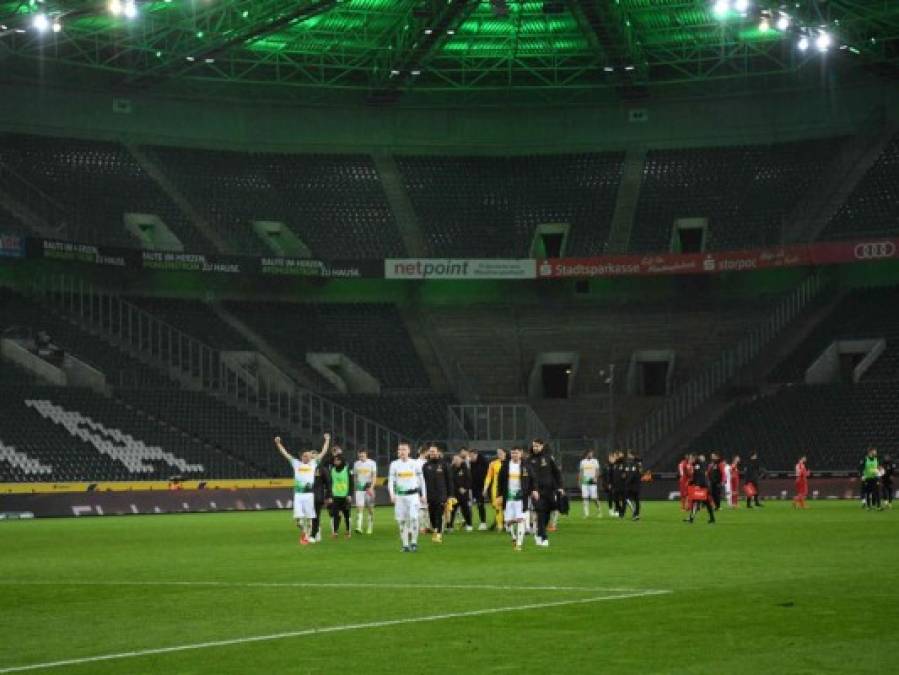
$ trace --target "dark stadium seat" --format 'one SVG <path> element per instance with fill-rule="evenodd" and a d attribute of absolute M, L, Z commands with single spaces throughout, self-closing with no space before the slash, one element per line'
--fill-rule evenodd
<path fill-rule="evenodd" d="M 381 258 L 403 255 L 401 240 L 372 159 L 365 155 L 313 155 L 262 153 L 191 149 L 155 146 L 148 149 L 206 218 L 230 240 L 235 252 L 257 255 L 273 255 L 251 229 L 253 220 L 281 221 L 304 241 L 315 256 L 328 260 L 355 258 Z"/>
<path fill-rule="evenodd" d="M 867 172 L 820 236 L 820 239 L 828 240 L 888 234 L 895 236 L 899 233 L 899 133 L 892 139 L 874 165 Z"/>
<path fill-rule="evenodd" d="M 807 454 L 811 469 L 853 470 L 867 447 L 876 446 L 880 452 L 895 455 L 899 449 L 899 381 L 850 384 L 784 386 L 772 394 L 737 404 L 690 446 L 693 451 L 723 451 L 725 455 L 740 454 L 745 458 L 751 450 L 757 450 L 764 465 L 773 470 L 790 470 L 800 455 Z"/>
<path fill-rule="evenodd" d="M 13 168 L 18 175 L 64 206 L 68 221 L 50 224 L 61 228 L 60 237 L 91 243 L 138 248 L 140 243 L 124 229 L 124 214 L 128 212 L 146 213 L 158 215 L 181 241 L 187 250 L 202 251 L 209 249 L 209 244 L 190 224 L 175 205 L 121 144 L 110 142 L 52 137 L 6 134 L 0 143 L 0 161 Z M 25 199 L 36 197 L 34 192 L 19 195 Z M 39 213 L 41 204 L 34 204 Z"/>
<path fill-rule="evenodd" d="M 781 242 L 784 222 L 799 199 L 815 187 L 843 138 L 831 138 L 769 145 L 697 148 L 649 151 L 646 158 L 640 194 L 630 241 L 630 250 L 636 252 L 669 251 L 674 221 L 679 218 L 708 218 L 707 250 L 725 250 L 757 247 Z"/>
<path fill-rule="evenodd" d="M 624 152 L 590 154 L 505 157 L 451 157 L 401 156 L 396 158 L 408 194 L 430 248 L 431 255 L 453 257 L 527 257 L 536 227 L 541 224 L 566 223 L 571 226 L 568 255 L 602 254 L 607 240 L 621 175 Z"/>
<path fill-rule="evenodd" d="M 205 303 L 198 300 L 179 299 L 128 297 L 128 301 L 136 305 L 161 320 L 216 349 L 229 350 L 253 350 L 254 348 L 244 337 L 222 319 Z"/>

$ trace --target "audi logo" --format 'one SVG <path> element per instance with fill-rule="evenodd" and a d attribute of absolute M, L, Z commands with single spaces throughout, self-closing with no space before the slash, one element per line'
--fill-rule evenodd
<path fill-rule="evenodd" d="M 854 251 L 854 255 L 856 259 L 880 259 L 893 257 L 896 251 L 896 245 L 890 241 L 878 242 L 861 243 L 856 245 Z"/>

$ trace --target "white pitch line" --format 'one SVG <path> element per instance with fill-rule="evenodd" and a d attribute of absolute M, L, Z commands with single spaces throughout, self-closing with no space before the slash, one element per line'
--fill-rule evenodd
<path fill-rule="evenodd" d="M 618 595 L 577 599 L 466 611 L 416 617 L 308 629 L 264 635 L 198 643 L 69 659 L 19 666 L 0 668 L 0 674 L 60 667 L 162 654 L 300 637 L 360 629 L 377 628 L 414 623 L 433 622 L 451 619 L 530 610 L 538 610 L 557 607 L 667 594 L 669 590 L 647 590 Z"/>
<path fill-rule="evenodd" d="M 288 588 L 292 587 L 301 588 L 349 589 L 364 588 L 372 589 L 435 590 L 485 590 L 508 591 L 556 591 L 629 593 L 645 591 L 649 589 L 567 586 L 548 585 L 542 586 L 491 585 L 487 584 L 427 584 L 340 582 L 254 582 L 155 580 L 142 581 L 138 580 L 74 580 L 70 581 L 58 580 L 0 580 L 0 586 L 164 586 L 209 587 Z"/>

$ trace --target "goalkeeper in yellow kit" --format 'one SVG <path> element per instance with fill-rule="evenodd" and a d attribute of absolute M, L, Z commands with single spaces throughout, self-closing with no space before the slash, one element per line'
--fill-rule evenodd
<path fill-rule="evenodd" d="M 497 451 L 496 458 L 489 464 L 483 487 L 483 495 L 486 499 L 489 493 L 490 502 L 494 509 L 495 513 L 495 523 L 489 528 L 492 530 L 498 529 L 502 530 L 504 526 L 503 511 L 503 501 L 502 496 L 499 492 L 499 475 L 502 465 L 506 458 L 506 453 L 501 447 Z"/>

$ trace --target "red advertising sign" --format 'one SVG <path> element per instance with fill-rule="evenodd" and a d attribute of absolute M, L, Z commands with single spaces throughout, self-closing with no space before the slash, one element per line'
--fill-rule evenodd
<path fill-rule="evenodd" d="M 611 277 L 632 275 L 711 274 L 732 271 L 751 271 L 771 268 L 839 264 L 899 258 L 899 239 L 875 238 L 869 240 L 789 245 L 762 249 L 683 254 L 670 253 L 572 258 L 543 259 L 538 261 L 537 276 L 543 278 Z"/>

